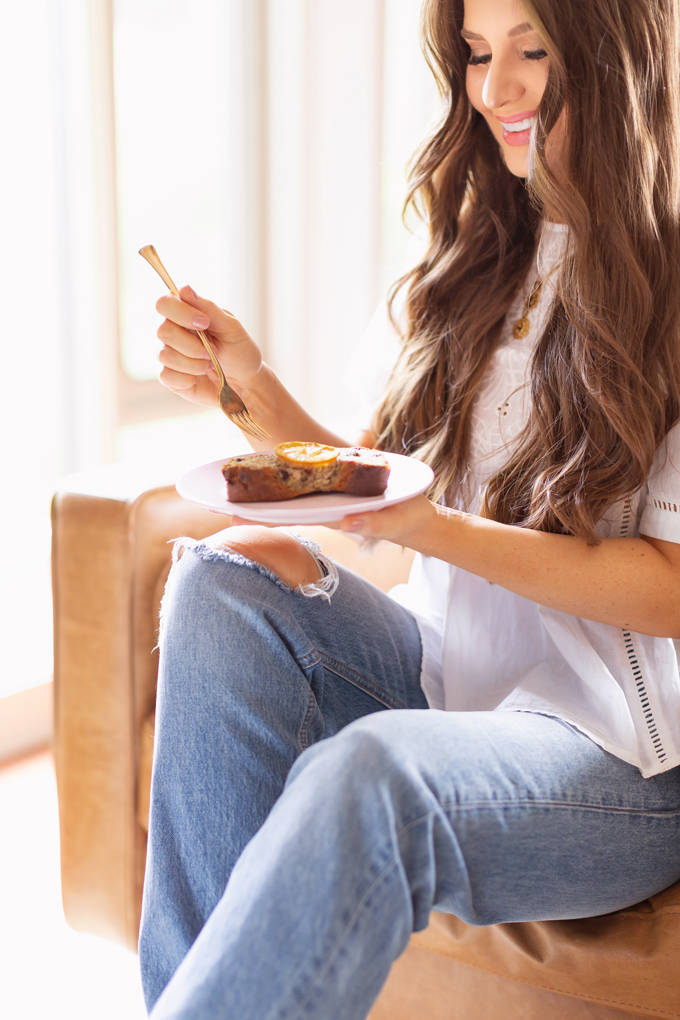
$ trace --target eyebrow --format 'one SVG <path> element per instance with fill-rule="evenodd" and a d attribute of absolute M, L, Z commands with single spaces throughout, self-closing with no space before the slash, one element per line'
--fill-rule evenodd
<path fill-rule="evenodd" d="M 510 38 L 526 34 L 534 30 L 530 23 L 526 22 L 515 27 L 508 32 L 508 37 Z M 485 41 L 483 36 L 477 34 L 462 28 L 461 32 L 461 36 L 466 39 L 477 41 Z"/>

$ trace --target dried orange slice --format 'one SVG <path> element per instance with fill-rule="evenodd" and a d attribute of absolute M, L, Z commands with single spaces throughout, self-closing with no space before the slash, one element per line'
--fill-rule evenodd
<path fill-rule="evenodd" d="M 290 441 L 278 444 L 275 448 L 276 455 L 292 464 L 303 466 L 323 466 L 331 463 L 337 459 L 339 450 L 333 447 L 311 442 Z"/>

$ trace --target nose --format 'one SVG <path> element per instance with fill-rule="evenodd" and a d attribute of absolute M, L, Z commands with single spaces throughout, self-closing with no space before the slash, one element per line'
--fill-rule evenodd
<path fill-rule="evenodd" d="M 501 58 L 495 56 L 489 64 L 482 92 L 482 99 L 486 107 L 491 110 L 501 109 L 505 104 L 517 102 L 525 92 L 525 88 L 517 77 L 514 69 L 509 61 L 505 61 Z"/>

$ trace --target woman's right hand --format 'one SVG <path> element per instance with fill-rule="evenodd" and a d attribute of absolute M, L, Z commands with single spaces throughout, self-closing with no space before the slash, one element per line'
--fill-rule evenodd
<path fill-rule="evenodd" d="M 228 383 L 238 393 L 253 386 L 263 364 L 260 349 L 236 318 L 210 301 L 199 297 L 189 286 L 181 288 L 179 298 L 171 294 L 161 297 L 156 304 L 157 312 L 166 317 L 156 333 L 163 344 L 158 356 L 162 366 L 158 380 L 167 388 L 194 403 L 218 406 L 219 383 L 208 354 L 194 330 L 201 329 L 207 334 Z"/>

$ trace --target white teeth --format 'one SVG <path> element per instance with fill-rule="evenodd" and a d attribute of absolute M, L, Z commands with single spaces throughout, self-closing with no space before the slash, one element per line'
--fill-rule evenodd
<path fill-rule="evenodd" d="M 520 132 L 531 128 L 536 118 L 532 117 L 513 123 L 503 123 L 503 130 L 510 133 Z"/>

